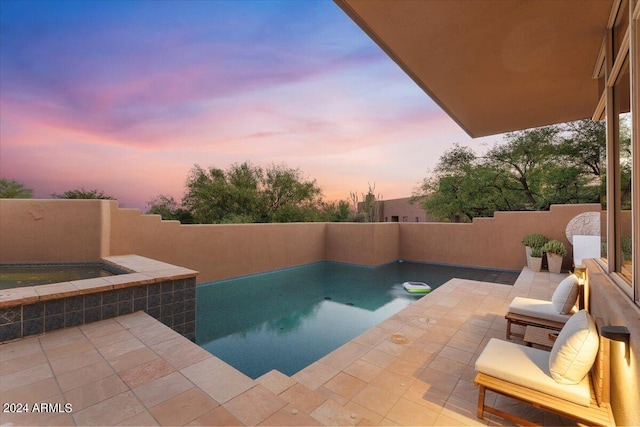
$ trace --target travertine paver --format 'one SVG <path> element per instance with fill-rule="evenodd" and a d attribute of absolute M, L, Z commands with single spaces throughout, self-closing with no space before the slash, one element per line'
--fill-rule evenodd
<path fill-rule="evenodd" d="M 194 384 L 187 379 L 179 372 L 173 372 L 173 373 L 146 383 L 135 388 L 133 390 L 136 395 L 146 407 L 153 407 L 177 395 L 194 387 Z"/>
<path fill-rule="evenodd" d="M 151 408 L 150 412 L 160 425 L 184 425 L 205 414 L 219 406 L 215 401 L 209 398 L 209 396 L 197 387 L 193 387 Z"/>
<path fill-rule="evenodd" d="M 202 389 L 213 399 L 220 403 L 225 403 L 255 386 L 255 382 L 245 375 L 215 357 L 211 357 L 181 370 L 180 372 L 193 383 Z"/>
<path fill-rule="evenodd" d="M 29 425 L 103 425 L 406 425 L 503 425 L 505 421 L 492 416 L 484 420 L 476 419 L 477 388 L 473 384 L 475 360 L 491 337 L 504 338 L 506 308 L 515 295 L 549 299 L 556 285 L 565 276 L 533 272 L 524 268 L 515 286 L 509 286 L 455 279 L 291 377 L 273 370 L 254 381 L 142 312 L 0 344 L 0 400 L 4 403 L 50 403 L 57 413 L 0 413 L 0 424 Z M 548 424 L 571 424 L 566 420 L 489 392 L 487 401 L 533 421 Z M 66 413 L 63 406 L 69 402 L 73 409 Z"/>
<path fill-rule="evenodd" d="M 256 425 L 268 418 L 287 405 L 286 401 L 260 384 L 254 387 L 230 400 L 224 407 L 245 425 Z"/>
<path fill-rule="evenodd" d="M 284 374 L 276 370 L 273 370 L 269 372 L 256 379 L 256 382 L 262 385 L 275 394 L 279 394 L 283 392 L 291 387 L 296 384 L 296 381 Z"/>
<path fill-rule="evenodd" d="M 65 400 L 68 402 L 73 402 L 74 410 L 79 411 L 124 392 L 128 390 L 127 386 L 118 375 L 114 374 L 107 377 L 90 383 L 83 386 L 64 393 Z"/>
<path fill-rule="evenodd" d="M 221 406 L 216 407 L 216 408 L 197 418 L 193 421 L 186 425 L 193 426 L 242 426 L 242 424 L 225 408 Z"/>

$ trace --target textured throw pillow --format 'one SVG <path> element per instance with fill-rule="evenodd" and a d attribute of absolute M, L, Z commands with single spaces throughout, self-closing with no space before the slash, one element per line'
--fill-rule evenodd
<path fill-rule="evenodd" d="M 551 375 L 555 381 L 561 384 L 578 384 L 590 370 L 595 360 L 599 346 L 599 337 L 595 323 L 590 315 L 585 310 L 581 310 L 570 318 L 560 332 L 552 348 L 549 359 L 549 367 Z"/>
<path fill-rule="evenodd" d="M 560 282 L 552 296 L 552 305 L 557 312 L 563 314 L 570 314 L 576 304 L 579 292 L 578 278 L 574 275 L 570 275 L 561 282 Z"/>

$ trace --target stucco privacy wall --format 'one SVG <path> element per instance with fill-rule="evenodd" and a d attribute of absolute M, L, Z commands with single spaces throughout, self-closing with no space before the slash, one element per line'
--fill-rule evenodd
<path fill-rule="evenodd" d="M 110 216 L 109 203 L 95 200 L 40 200 L 2 199 L 0 203 L 0 263 L 53 263 L 76 262 L 94 262 L 109 254 Z"/>
<path fill-rule="evenodd" d="M 218 280 L 327 260 L 373 266 L 398 260 L 399 231 L 397 224 L 323 223 L 192 225 L 182 225 L 174 221 L 163 221 L 157 215 L 142 215 L 136 210 L 118 208 L 112 204 L 111 249 L 113 255 L 134 253 L 199 271 L 198 282 Z"/>
<path fill-rule="evenodd" d="M 400 225 L 400 258 L 407 260 L 427 261 L 436 263 L 459 264 L 474 266 L 484 266 L 502 269 L 519 269 L 527 263 L 521 240 L 528 233 L 539 232 L 551 239 L 555 239 L 564 243 L 570 253 L 564 258 L 563 269 L 571 268 L 573 254 L 572 247 L 565 234 L 566 226 L 571 219 L 582 212 L 593 211 L 600 211 L 600 204 L 583 204 L 581 205 L 553 205 L 550 211 L 540 212 L 496 212 L 494 218 L 477 218 L 470 224 L 435 223 L 417 224 L 406 223 Z"/>
<path fill-rule="evenodd" d="M 399 228 L 397 223 L 326 223 L 326 260 L 341 262 L 374 266 L 398 260 L 399 248 Z"/>
<path fill-rule="evenodd" d="M 316 223 L 205 225 L 182 225 L 175 221 L 162 221 L 158 215 L 142 215 L 136 209 L 119 209 L 116 201 L 76 200 L 5 200 L 0 201 L 0 263 L 59 262 L 81 262 L 98 261 L 102 256 L 136 254 L 199 271 L 198 282 L 229 278 L 326 260 L 367 265 L 378 265 L 398 259 L 510 269 L 519 269 L 526 263 L 521 240 L 525 234 L 536 231 L 564 242 L 571 250 L 564 233 L 567 223 L 578 213 L 599 209 L 599 205 L 553 205 L 550 212 L 497 212 L 494 218 L 480 218 L 469 224 L 421 223 Z M 570 268 L 571 252 L 565 259 L 565 268 Z"/>
<path fill-rule="evenodd" d="M 176 221 L 162 221 L 158 215 L 141 215 L 138 210 L 117 208 L 117 204 L 111 204 L 111 255 L 136 254 L 192 269 L 199 271 L 197 279 L 199 283 L 262 272 L 321 261 L 325 259 L 325 223 L 265 224 L 197 225 L 182 225 Z"/>

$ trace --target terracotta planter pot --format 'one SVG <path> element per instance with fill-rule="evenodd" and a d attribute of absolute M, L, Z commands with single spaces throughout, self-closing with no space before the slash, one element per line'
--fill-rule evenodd
<path fill-rule="evenodd" d="M 561 271 L 563 256 L 555 254 L 549 253 L 547 253 L 547 260 L 549 271 L 549 272 L 554 273 L 560 273 Z"/>
<path fill-rule="evenodd" d="M 542 257 L 530 257 L 530 263 L 529 268 L 532 270 L 536 272 L 540 272 L 541 271 L 542 263 Z"/>

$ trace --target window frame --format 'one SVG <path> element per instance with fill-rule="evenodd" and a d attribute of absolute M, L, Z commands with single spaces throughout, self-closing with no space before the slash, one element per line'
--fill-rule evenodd
<path fill-rule="evenodd" d="M 638 261 L 640 250 L 640 239 L 636 238 L 640 230 L 640 75 L 640 0 L 616 0 L 613 5 L 605 33 L 601 50 L 596 61 L 593 77 L 602 79 L 604 88 L 597 107 L 593 116 L 594 120 L 607 120 L 607 184 L 606 189 L 607 207 L 606 216 L 607 258 L 599 261 L 615 282 L 636 304 L 640 306 L 640 286 L 638 282 L 640 275 L 640 266 Z M 620 111 L 617 100 L 617 86 L 625 74 L 627 67 L 629 71 L 631 130 L 632 172 L 632 203 L 631 216 L 633 261 L 631 282 L 619 273 L 623 261 L 621 253 L 622 243 L 620 173 L 620 154 L 619 123 Z M 619 23 L 626 21 L 626 28 L 620 28 Z M 618 34 L 624 34 L 621 40 L 614 40 Z"/>

